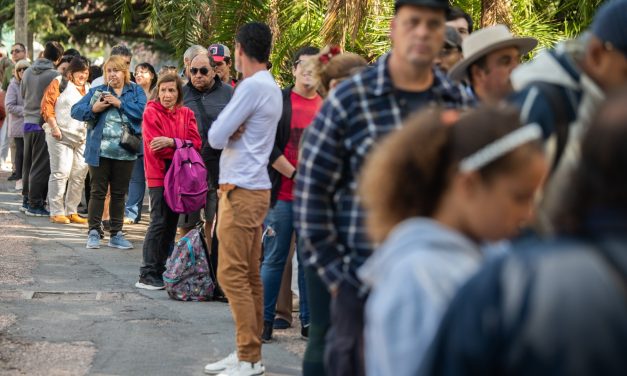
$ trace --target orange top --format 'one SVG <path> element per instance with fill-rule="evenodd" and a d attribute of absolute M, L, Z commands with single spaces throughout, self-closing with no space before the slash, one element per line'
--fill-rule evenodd
<path fill-rule="evenodd" d="M 48 119 L 55 116 L 55 108 L 56 102 L 61 93 L 59 89 L 60 84 L 59 80 L 55 78 L 51 82 L 45 91 L 42 99 L 41 106 L 41 113 L 43 117 L 44 121 L 48 121 Z M 84 96 L 86 93 L 85 86 L 81 87 L 77 87 L 78 91 Z M 68 86 L 73 83 L 68 82 Z"/>

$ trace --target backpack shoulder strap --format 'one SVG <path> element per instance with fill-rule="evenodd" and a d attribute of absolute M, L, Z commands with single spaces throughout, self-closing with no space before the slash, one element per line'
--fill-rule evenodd
<path fill-rule="evenodd" d="M 569 119 L 567 114 L 566 99 L 562 93 L 560 87 L 557 85 L 539 81 L 534 83 L 533 83 L 547 98 L 553 113 L 554 125 L 554 130 L 556 137 L 556 150 L 552 165 L 552 172 L 556 169 L 560 161 L 567 144 L 569 136 Z"/>

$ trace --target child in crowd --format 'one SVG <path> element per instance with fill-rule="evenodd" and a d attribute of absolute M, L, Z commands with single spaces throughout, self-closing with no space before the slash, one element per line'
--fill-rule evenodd
<path fill-rule="evenodd" d="M 359 276 L 372 291 L 366 304 L 365 353 L 366 370 L 369 375 L 416 375 L 442 316 L 455 292 L 480 266 L 485 256 L 480 244 L 486 241 L 495 241 L 516 235 L 518 229 L 531 219 L 534 198 L 547 172 L 547 163 L 543 154 L 540 128 L 536 125 L 520 126 L 518 112 L 509 108 L 485 107 L 463 114 L 453 110 L 428 110 L 408 118 L 404 128 L 393 134 L 375 150 L 366 164 L 360 187 L 364 204 L 369 212 L 367 227 L 374 242 L 384 242 L 361 269 Z"/>
<path fill-rule="evenodd" d="M 558 236 L 550 239 L 520 243 L 507 255 L 487 264 L 459 291 L 444 317 L 438 334 L 423 368 L 426 375 L 624 375 L 627 368 L 625 352 L 627 345 L 627 212 L 627 150 L 624 145 L 627 134 L 627 91 L 622 91 L 604 104 L 582 139 L 580 161 L 569 177 L 569 189 L 562 192 L 552 221 Z"/>

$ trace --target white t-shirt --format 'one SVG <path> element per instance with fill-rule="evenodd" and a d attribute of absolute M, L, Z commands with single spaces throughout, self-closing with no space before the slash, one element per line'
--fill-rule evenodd
<path fill-rule="evenodd" d="M 101 76 L 94 79 L 91 84 L 91 87 L 96 87 L 104 84 L 104 76 Z"/>
<path fill-rule="evenodd" d="M 269 157 L 274 145 L 276 134 L 277 125 L 282 113 L 282 96 L 281 91 L 271 74 L 267 70 L 258 72 L 242 81 L 237 87 L 231 100 L 211 126 L 208 136 L 211 147 L 223 150 L 220 160 L 220 169 L 219 184 L 233 184 L 244 189 L 255 190 L 271 189 L 271 184 L 268 174 Z M 246 128 L 241 138 L 235 141 L 229 139 L 243 123 Z"/>

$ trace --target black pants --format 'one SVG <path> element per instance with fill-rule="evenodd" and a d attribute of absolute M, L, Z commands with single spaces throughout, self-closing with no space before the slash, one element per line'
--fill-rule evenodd
<path fill-rule="evenodd" d="M 24 154 L 24 137 L 14 137 L 15 149 L 15 156 L 13 165 L 15 174 L 18 179 L 22 179 L 22 174 Z"/>
<path fill-rule="evenodd" d="M 24 135 L 24 146 L 22 176 L 23 174 L 23 184 L 22 195 L 28 198 L 30 207 L 43 207 L 48 191 L 48 184 L 50 173 L 50 166 L 49 155 L 45 138 L 45 134 L 42 130 L 35 132 L 26 132 Z"/>
<path fill-rule="evenodd" d="M 140 269 L 140 275 L 145 276 L 149 275 L 156 278 L 160 278 L 165 269 L 165 265 L 171 248 L 175 239 L 179 214 L 172 211 L 168 206 L 165 200 L 163 187 L 149 188 L 149 195 L 151 204 L 150 219 L 150 223 L 143 244 L 143 265 Z"/>
<path fill-rule="evenodd" d="M 325 365 L 328 376 L 360 376 L 365 375 L 364 362 L 364 341 L 363 337 L 365 297 L 359 296 L 357 288 L 345 282 L 340 285 L 336 296 L 331 301 L 331 320 L 332 324 L 327 334 L 325 353 Z"/>
<path fill-rule="evenodd" d="M 330 317 L 330 303 L 331 297 L 326 287 L 317 273 L 316 270 L 310 267 L 305 267 L 304 271 L 307 290 L 307 295 L 310 317 L 310 321 L 309 336 L 306 349 L 303 360 L 303 376 L 322 376 L 326 374 L 324 366 L 325 338 L 331 324 Z"/>
<path fill-rule="evenodd" d="M 102 216 L 106 194 L 110 185 L 111 195 L 109 210 L 110 214 L 111 234 L 117 234 L 117 232 L 122 231 L 125 200 L 125 196 L 127 192 L 131 174 L 135 161 L 131 161 L 117 160 L 100 157 L 99 166 L 89 166 L 89 172 L 91 179 L 91 187 L 90 198 L 88 206 L 88 220 L 89 230 L 95 229 L 101 232 L 101 226 Z"/>

